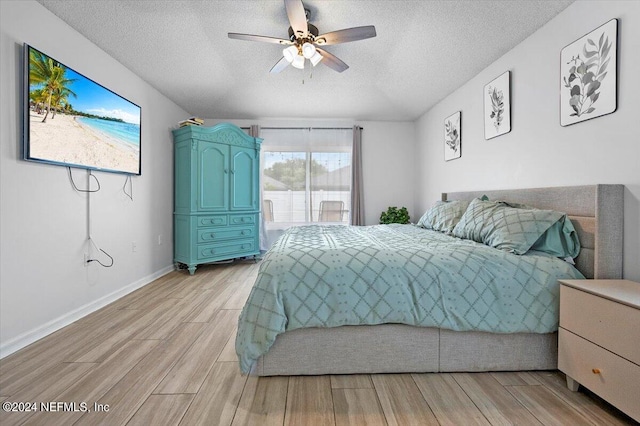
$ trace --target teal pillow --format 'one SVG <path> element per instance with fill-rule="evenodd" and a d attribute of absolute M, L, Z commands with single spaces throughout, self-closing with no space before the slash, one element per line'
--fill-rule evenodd
<path fill-rule="evenodd" d="M 417 225 L 424 228 L 450 234 L 466 210 L 470 202 L 464 201 L 438 201 L 435 205 L 428 209 L 418 222 Z"/>
<path fill-rule="evenodd" d="M 468 239 L 519 255 L 526 253 L 543 234 L 546 230 L 563 217 L 563 213 L 547 210 L 515 208 L 503 203 L 475 198 L 470 204 L 458 223 L 453 230 L 453 235 L 460 238 Z"/>
<path fill-rule="evenodd" d="M 580 251 L 581 247 L 577 234 L 573 225 L 569 218 L 565 215 L 559 220 L 545 231 L 533 245 L 530 250 L 541 251 L 560 258 L 573 258 L 577 257 Z"/>

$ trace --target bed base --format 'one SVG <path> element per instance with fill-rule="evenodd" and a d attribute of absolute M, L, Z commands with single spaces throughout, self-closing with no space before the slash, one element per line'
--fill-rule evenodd
<path fill-rule="evenodd" d="M 545 334 L 495 334 L 480 332 L 460 332 L 396 324 L 385 324 L 374 326 L 346 326 L 330 329 L 310 329 L 289 331 L 279 336 L 267 355 L 260 358 L 251 374 L 262 376 L 291 375 L 401 373 L 502 371 L 543 370 L 555 369 L 557 365 L 557 333 Z"/>

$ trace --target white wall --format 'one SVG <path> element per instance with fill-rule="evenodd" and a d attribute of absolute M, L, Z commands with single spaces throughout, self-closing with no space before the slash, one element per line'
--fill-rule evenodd
<path fill-rule="evenodd" d="M 365 224 L 370 225 L 378 224 L 381 212 L 391 206 L 405 206 L 409 209 L 412 221 L 416 222 L 420 218 L 412 210 L 414 203 L 413 172 L 413 155 L 415 136 L 413 122 L 397 122 L 365 121 L 345 119 L 326 119 L 320 120 L 298 119 L 265 119 L 250 120 L 245 119 L 231 120 L 205 119 L 205 125 L 213 125 L 223 122 L 230 122 L 242 127 L 247 127 L 253 124 L 258 124 L 264 127 L 351 127 L 357 124 L 364 128 L 362 138 L 363 173 L 365 206 Z"/>
<path fill-rule="evenodd" d="M 610 183 L 625 184 L 624 278 L 640 282 L 640 149 L 640 12 L 640 1 L 577 1 L 543 27 L 426 113 L 416 122 L 416 181 L 415 210 L 423 212 L 446 191 L 480 190 Z M 619 18 L 619 74 L 618 108 L 615 113 L 566 127 L 559 125 L 559 57 L 560 49 L 613 18 Z M 483 119 L 483 87 L 506 70 L 512 71 L 512 132 L 490 140 L 484 140 Z M 447 162 L 443 158 L 443 124 L 445 118 L 457 110 L 462 110 L 462 158 Z"/>
<path fill-rule="evenodd" d="M 35 1 L 13 2 L 1 1 L 0 6 L 0 72 L 0 140 L 0 208 L 0 354 L 4 356 L 169 271 L 172 267 L 173 151 L 170 128 L 188 114 L 105 53 Z M 22 45 L 25 41 L 142 107 L 142 176 L 133 178 L 133 202 L 122 192 L 125 176 L 107 173 L 96 173 L 103 188 L 91 196 L 91 226 L 93 239 L 116 260 L 113 268 L 105 269 L 96 264 L 84 267 L 83 254 L 87 249 L 88 195 L 77 193 L 71 188 L 65 168 L 22 161 L 20 157 L 21 117 Z M 73 175 L 80 186 L 87 183 L 86 171 L 76 170 Z M 137 242 L 137 252 L 133 253 L 131 244 Z M 158 244 L 158 235 L 163 237 L 163 245 Z"/>

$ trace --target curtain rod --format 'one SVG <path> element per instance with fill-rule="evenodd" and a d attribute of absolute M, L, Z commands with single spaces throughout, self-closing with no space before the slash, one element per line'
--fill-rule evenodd
<path fill-rule="evenodd" d="M 312 130 L 351 130 L 354 128 L 352 127 L 345 128 L 343 127 L 261 127 L 261 129 L 272 130 L 303 130 L 307 129 Z M 248 129 L 251 127 L 240 127 L 243 129 Z M 361 130 L 364 130 L 364 128 L 360 127 Z"/>

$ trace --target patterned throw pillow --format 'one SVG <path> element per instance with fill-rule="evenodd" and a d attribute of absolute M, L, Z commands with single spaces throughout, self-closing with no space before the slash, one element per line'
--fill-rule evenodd
<path fill-rule="evenodd" d="M 453 235 L 460 238 L 468 239 L 516 254 L 525 254 L 545 231 L 565 215 L 559 212 L 549 210 L 527 209 L 511 207 L 504 203 L 474 199 L 469 206 L 453 230 Z"/>
<path fill-rule="evenodd" d="M 450 234 L 466 210 L 470 202 L 464 201 L 451 201 L 447 202 L 443 201 L 439 201 L 434 205 L 419 219 L 417 225 L 424 228 L 442 232 Z"/>

